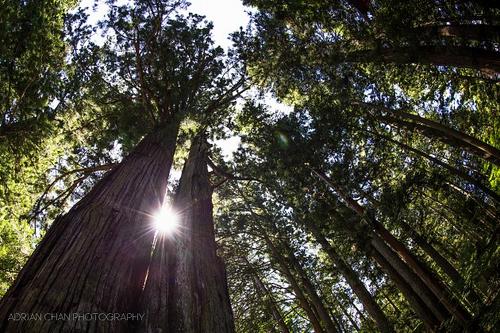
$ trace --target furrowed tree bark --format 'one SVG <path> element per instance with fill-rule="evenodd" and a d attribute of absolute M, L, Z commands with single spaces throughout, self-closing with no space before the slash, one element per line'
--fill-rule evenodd
<path fill-rule="evenodd" d="M 375 321 L 381 332 L 394 332 L 393 328 L 386 316 L 359 278 L 356 272 L 349 267 L 343 260 L 327 240 L 313 224 L 309 224 L 311 230 L 314 236 L 323 249 L 335 265 L 335 266 L 344 277 L 349 285 L 361 302 L 366 310 Z"/>
<path fill-rule="evenodd" d="M 150 219 L 147 214 L 151 214 L 161 205 L 167 185 L 167 181 L 174 153 L 179 125 L 179 121 L 174 121 L 170 125 L 157 129 L 145 137 L 129 155 L 111 171 L 82 199 L 66 214 L 57 218 L 3 299 L 0 305 L 0 331 L 15 332 L 52 332 L 76 330 L 91 332 L 114 331 L 129 332 L 133 323 L 129 321 L 54 321 L 48 320 L 8 321 L 10 313 L 62 313 L 66 314 L 81 313 L 138 313 L 137 300 L 141 292 L 149 260 L 154 233 L 150 229 Z"/>
<path fill-rule="evenodd" d="M 217 256 L 212 211 L 212 189 L 208 179 L 207 160 L 207 145 L 201 136 L 197 136 L 194 140 L 186 163 L 183 169 L 178 190 L 175 196 L 173 206 L 180 217 L 178 232 L 171 235 L 157 235 L 157 242 L 152 254 L 148 275 L 140 303 L 145 317 L 137 331 L 141 332 L 197 333 L 212 332 L 229 333 L 235 330 L 232 311 L 230 304 L 225 267 L 221 258 Z"/>

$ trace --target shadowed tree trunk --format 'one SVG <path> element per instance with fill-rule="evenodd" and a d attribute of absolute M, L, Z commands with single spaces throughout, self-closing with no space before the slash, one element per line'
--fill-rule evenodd
<path fill-rule="evenodd" d="M 234 332 L 233 314 L 230 305 L 225 268 L 221 258 L 217 257 L 212 212 L 212 188 L 209 182 L 207 166 L 207 152 L 208 146 L 200 136 L 193 141 L 188 159 L 183 169 L 178 190 L 173 205 L 180 218 L 178 230 L 171 235 L 157 235 L 157 241 L 153 251 L 148 275 L 141 303 L 145 318 L 141 323 L 139 332 L 176 332 L 191 333 L 216 332 L 220 333 Z"/>
<path fill-rule="evenodd" d="M 95 187 L 66 214 L 57 218 L 0 303 L 0 332 L 50 332 L 76 330 L 91 332 L 128 332 L 133 324 L 129 321 L 54 321 L 48 320 L 8 321 L 10 313 L 139 313 L 137 300 L 143 287 L 154 234 L 150 228 L 150 214 L 160 207 L 165 191 L 175 148 L 178 129 L 178 121 L 148 134 L 129 155 L 100 181 Z"/>
<path fill-rule="evenodd" d="M 392 265 L 385 259 L 383 255 L 373 248 L 371 248 L 369 253 L 375 260 L 384 272 L 388 275 L 391 280 L 404 296 L 417 316 L 422 320 L 427 329 L 434 330 L 440 326 L 441 321 L 434 316 L 434 315 L 418 295 Z"/>
<path fill-rule="evenodd" d="M 456 286 L 462 288 L 466 285 L 466 281 L 450 262 L 423 237 L 419 234 L 408 224 L 404 221 L 400 220 L 397 223 L 415 242 L 443 271 L 447 275 L 449 276 Z M 483 304 L 481 298 L 474 290 L 472 286 L 468 291 L 468 297 L 463 296 L 472 304 L 476 304 L 480 306 Z"/>
<path fill-rule="evenodd" d="M 424 322 L 428 328 L 432 329 L 439 325 L 450 316 L 448 312 L 442 305 L 440 301 L 424 283 L 421 279 L 385 242 L 374 230 L 368 230 L 370 239 L 368 246 L 368 254 L 374 258 L 381 267 L 390 277 L 403 293 L 415 312 Z M 365 214 L 364 209 L 360 206 L 333 183 L 331 179 L 321 172 L 311 169 L 320 178 L 336 191 L 345 203 L 347 207 L 351 208 L 355 213 L 363 217 Z"/>

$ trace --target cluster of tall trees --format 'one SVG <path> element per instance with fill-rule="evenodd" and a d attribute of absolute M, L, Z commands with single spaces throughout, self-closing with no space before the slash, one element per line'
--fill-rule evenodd
<path fill-rule="evenodd" d="M 368 1 L 245 0 L 253 8 L 250 26 L 233 34 L 233 47 L 227 54 L 210 39 L 212 25 L 196 14 L 187 14 L 188 4 L 182 0 L 155 1 L 106 2 L 107 14 L 96 26 L 88 25 L 88 14 L 72 1 L 29 1 L 8 3 L 0 16 L 0 90 L 2 121 L 0 128 L 0 294 L 0 331 L 15 332 L 92 331 L 233 332 L 334 332 L 497 331 L 500 306 L 499 247 L 500 155 L 499 147 L 500 8 L 492 2 L 476 0 Z M 96 313 L 144 313 L 143 321 L 9 321 L 11 313 Z M 169 200 L 180 216 L 180 232 L 162 237 L 151 226 L 151 216 Z M 241 144 L 229 160 L 210 141 L 239 135 Z M 291 112 L 276 111 L 259 97 L 268 94 L 291 107 Z M 171 168 L 183 168 L 178 181 L 171 177 Z"/>

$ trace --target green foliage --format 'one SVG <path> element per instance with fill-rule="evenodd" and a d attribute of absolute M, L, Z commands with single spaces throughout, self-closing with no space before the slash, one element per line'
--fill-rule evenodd
<path fill-rule="evenodd" d="M 498 328 L 498 288 L 499 284 L 498 209 L 500 190 L 499 162 L 476 150 L 481 143 L 499 149 L 498 88 L 498 66 L 487 59 L 498 57 L 498 10 L 484 5 L 483 1 L 284 1 L 249 0 L 244 2 L 257 7 L 251 27 L 232 36 L 236 47 L 226 55 L 211 39 L 212 25 L 196 14 L 181 14 L 188 4 L 181 0 L 150 2 L 136 1 L 121 5 L 108 0 L 109 14 L 96 26 L 89 26 L 83 10 L 68 13 L 73 1 L 9 1 L 0 15 L 0 236 L 0 296 L 4 293 L 50 222 L 88 192 L 103 173 L 155 128 L 182 119 L 174 166 L 178 169 L 188 153 L 189 139 L 201 130 L 215 140 L 239 134 L 242 144 L 229 162 L 213 146 L 211 160 L 224 171 L 212 170 L 218 251 L 225 259 L 238 332 L 269 332 L 277 329 L 278 316 L 292 333 L 314 330 L 307 308 L 318 297 L 339 331 L 375 332 L 378 328 L 314 233 L 319 232 L 356 274 L 398 332 L 422 332 L 426 329 L 401 291 L 372 258 L 373 220 L 380 223 L 429 269 L 486 332 Z M 245 78 L 250 76 L 259 93 L 269 92 L 294 109 L 289 115 L 280 113 L 249 97 L 239 105 L 233 100 L 248 88 Z M 459 275 L 454 277 L 435 256 L 437 252 Z M 101 46 L 93 42 L 91 36 L 102 32 L 105 39 Z M 441 329 L 453 331 L 457 322 L 446 321 Z M 356 213 L 348 198 L 364 210 Z"/>

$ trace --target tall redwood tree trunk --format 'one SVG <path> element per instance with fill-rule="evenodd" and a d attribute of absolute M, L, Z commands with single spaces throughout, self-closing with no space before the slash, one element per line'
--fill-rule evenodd
<path fill-rule="evenodd" d="M 217 257 L 212 212 L 212 188 L 208 180 L 207 159 L 207 145 L 199 136 L 194 141 L 182 173 L 178 190 L 174 202 L 174 208 L 179 214 L 180 221 L 177 231 L 171 235 L 159 236 L 152 255 L 150 268 L 141 301 L 143 311 L 146 317 L 141 323 L 140 332 L 167 332 L 171 333 L 212 332 L 225 333 L 234 331 L 233 315 L 230 305 L 225 268 L 221 258 Z"/>
<path fill-rule="evenodd" d="M 150 228 L 150 214 L 160 207 L 165 191 L 175 148 L 178 129 L 178 121 L 148 134 L 129 155 L 100 181 L 95 187 L 66 214 L 57 218 L 3 299 L 0 304 L 0 332 L 55 332 L 76 329 L 88 332 L 125 332 L 131 329 L 132 321 L 88 321 L 76 320 L 62 321 L 40 320 L 18 321 L 8 320 L 9 314 L 18 313 L 139 313 L 137 299 L 141 293 L 149 260 L 154 234 Z"/>

